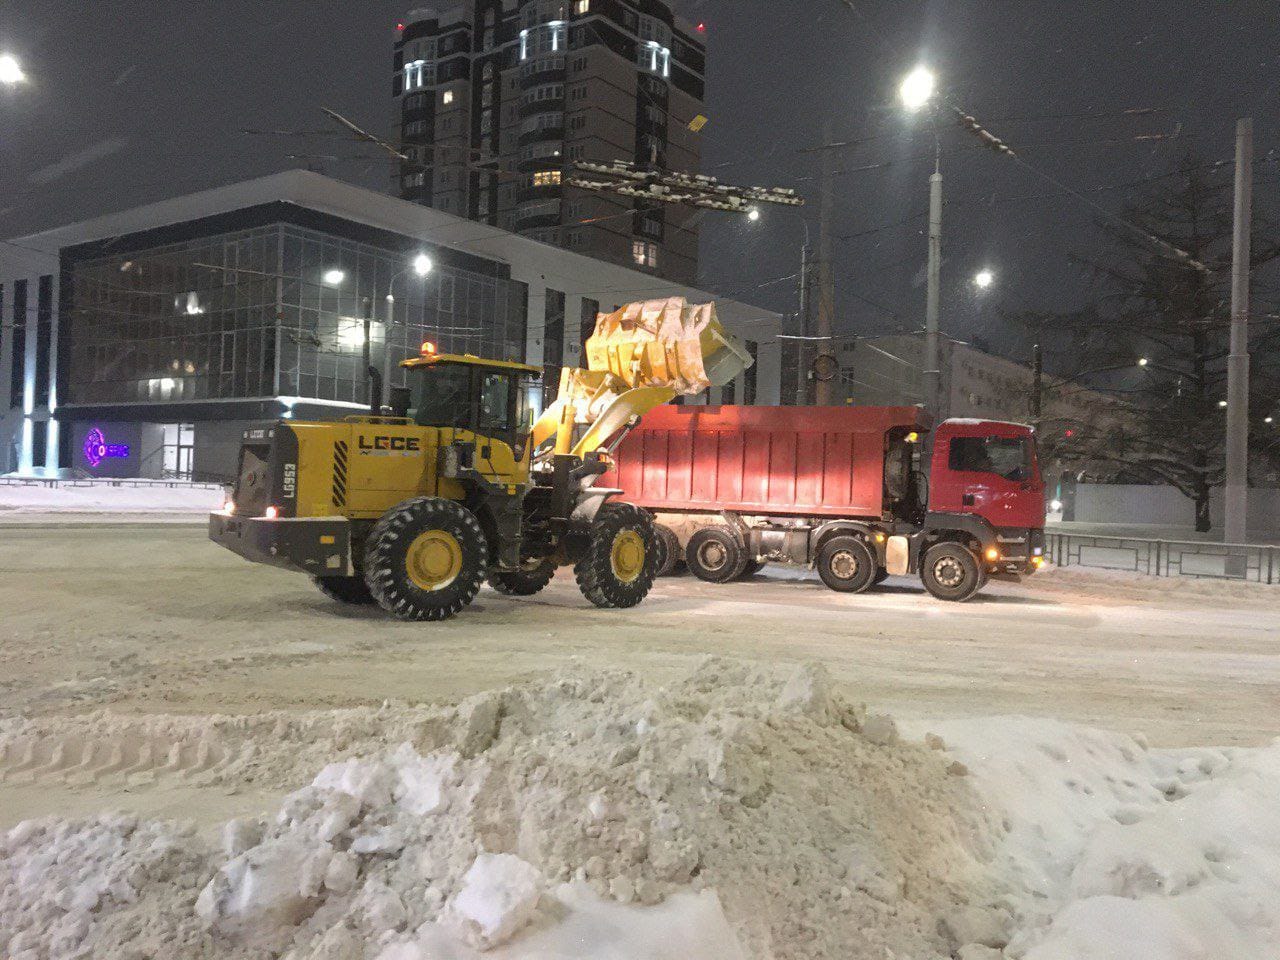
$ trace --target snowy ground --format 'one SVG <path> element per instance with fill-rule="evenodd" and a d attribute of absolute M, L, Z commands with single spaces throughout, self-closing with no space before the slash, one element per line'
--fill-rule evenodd
<path fill-rule="evenodd" d="M 98 483 L 76 485 L 68 482 L 52 486 L 39 483 L 22 484 L 0 483 L 0 523 L 27 523 L 78 522 L 95 519 L 145 516 L 151 520 L 188 520 L 220 508 L 226 497 L 221 487 L 204 485 L 176 485 L 170 482 L 129 481 L 130 486 L 114 486 Z"/>
<path fill-rule="evenodd" d="M 400 624 L 371 611 L 334 607 L 299 576 L 251 565 L 209 544 L 193 527 L 92 527 L 0 530 L 0 807 L 0 831 L 37 814 L 95 818 L 103 808 L 125 808 L 150 816 L 194 818 L 203 838 L 226 819 L 271 812 L 336 756 L 366 756 L 387 738 L 419 741 L 437 723 L 412 714 L 421 703 L 447 703 L 525 678 L 622 667 L 651 684 L 680 684 L 708 654 L 746 660 L 780 684 L 803 662 L 823 663 L 844 695 L 894 718 L 911 741 L 941 734 L 942 772 L 961 776 L 976 818 L 957 833 L 965 853 L 943 870 L 953 908 L 912 901 L 932 953 L 902 955 L 991 960 L 977 945 L 986 940 L 1025 960 L 1274 958 L 1280 937 L 1280 748 L 1267 746 L 1280 732 L 1280 588 L 1051 570 L 1021 586 L 993 585 L 981 599 L 961 607 L 933 601 L 906 579 L 857 597 L 835 595 L 810 578 L 771 567 L 748 583 L 716 587 L 686 577 L 663 580 L 645 605 L 631 611 L 595 611 L 564 574 L 539 598 L 515 601 L 484 590 L 474 608 L 447 624 Z M 93 819 L 87 825 L 0 842 L 0 910 L 6 857 L 40 871 L 52 844 L 86 842 L 83 851 L 190 846 L 185 834 L 146 833 Z M 593 932 L 663 927 L 566 888 L 549 895 L 561 915 Z M 881 915 L 862 901 L 865 886 L 883 896 L 884 870 L 844 882 L 875 935 L 900 946 L 915 934 L 898 927 L 905 905 Z M 716 905 L 691 894 L 664 907 L 705 933 L 724 920 Z M 202 853 L 166 888 L 192 901 L 221 861 Z M 732 950 L 681 953 L 656 939 L 646 957 L 738 958 Z M 903 809 L 918 804 L 921 788 L 882 785 Z M 378 960 L 418 960 L 411 939 Z M 738 728 L 708 716 L 699 738 Z M 730 891 L 726 907 L 733 922 L 749 911 Z M 925 762 L 905 746 L 889 766 Z M 886 735 L 863 724 L 858 735 L 878 744 Z M 819 957 L 817 950 L 779 950 L 776 956 Z M 975 857 L 983 880 L 958 868 Z M 638 693 L 617 710 L 640 709 Z M 524 957 L 503 947 L 489 956 Z M 834 788 L 814 783 L 814 799 Z M 831 904 L 850 907 L 838 889 Z"/>

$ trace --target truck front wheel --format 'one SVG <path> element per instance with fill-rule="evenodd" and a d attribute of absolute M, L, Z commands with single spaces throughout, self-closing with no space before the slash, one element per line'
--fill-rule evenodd
<path fill-rule="evenodd" d="M 747 564 L 746 551 L 737 534 L 725 525 L 698 529 L 689 539 L 686 551 L 686 562 L 689 569 L 699 579 L 714 583 L 727 583 L 738 578 Z"/>
<path fill-rule="evenodd" d="M 365 577 L 372 594 L 380 606 L 399 619 L 414 621 L 437 621 L 451 618 L 472 602 L 484 578 L 488 560 L 488 545 L 477 517 L 460 504 L 446 499 L 425 497 L 409 500 L 391 509 L 375 525 L 368 539 L 364 564 Z"/>
<path fill-rule="evenodd" d="M 651 517 L 641 509 L 628 504 L 610 503 L 602 507 L 590 529 L 590 542 L 586 552 L 575 566 L 575 574 L 580 590 L 589 601 L 601 608 L 627 608 L 635 606 L 647 596 L 655 579 L 660 550 L 657 545 Z"/>
<path fill-rule="evenodd" d="M 984 578 L 979 561 L 972 551 L 962 544 L 949 542 L 935 545 L 926 552 L 921 568 L 921 578 L 926 589 L 936 598 L 956 602 L 967 601 L 976 594 L 983 584 Z"/>
<path fill-rule="evenodd" d="M 816 567 L 820 577 L 830 589 L 841 592 L 857 593 L 866 590 L 873 583 L 877 570 L 877 564 L 871 551 L 860 538 L 850 535 L 834 536 L 825 542 L 819 550 Z"/>

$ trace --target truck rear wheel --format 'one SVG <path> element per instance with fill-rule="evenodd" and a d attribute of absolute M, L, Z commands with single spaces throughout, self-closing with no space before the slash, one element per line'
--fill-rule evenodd
<path fill-rule="evenodd" d="M 654 530 L 660 549 L 656 576 L 666 576 L 674 573 L 680 562 L 680 548 L 678 536 L 668 527 L 662 524 L 654 524 Z"/>
<path fill-rule="evenodd" d="M 766 564 L 764 560 L 752 559 L 747 562 L 742 572 L 739 576 L 739 579 L 749 579 L 762 570 Z"/>
<path fill-rule="evenodd" d="M 575 566 L 575 574 L 580 590 L 589 601 L 601 608 L 627 608 L 635 606 L 647 596 L 655 579 L 660 552 L 651 518 L 646 512 L 630 504 L 610 503 L 601 508 L 590 530 L 590 542 L 586 552 Z"/>
<path fill-rule="evenodd" d="M 711 583 L 725 583 L 738 579 L 747 564 L 746 550 L 736 532 L 726 526 L 712 526 L 697 530 L 689 539 L 686 551 L 686 562 L 690 571 L 698 578 Z"/>
<path fill-rule="evenodd" d="M 338 577 L 334 576 L 312 578 L 319 590 L 327 597 L 334 601 L 356 605 L 368 605 L 376 602 L 363 576 Z"/>
<path fill-rule="evenodd" d="M 488 582 L 493 589 L 505 595 L 516 596 L 533 596 L 545 588 L 555 576 L 556 566 L 549 558 L 538 561 L 530 561 L 516 571 L 489 571 Z"/>
<path fill-rule="evenodd" d="M 451 618 L 472 602 L 485 576 L 489 548 L 476 516 L 457 502 L 438 498 L 418 498 L 404 502 L 388 512 L 376 523 L 368 539 L 364 565 L 365 577 L 370 590 L 379 605 L 399 619 L 414 621 L 437 621 Z"/>
<path fill-rule="evenodd" d="M 872 552 L 860 538 L 852 535 L 842 535 L 829 538 L 819 550 L 816 566 L 821 579 L 830 589 L 841 592 L 857 593 L 865 590 L 872 585 L 878 568 Z"/>
<path fill-rule="evenodd" d="M 925 587 L 935 598 L 956 602 L 966 601 L 976 594 L 983 584 L 984 578 L 978 558 L 963 544 L 949 542 L 935 545 L 926 552 L 921 568 L 921 577 Z"/>

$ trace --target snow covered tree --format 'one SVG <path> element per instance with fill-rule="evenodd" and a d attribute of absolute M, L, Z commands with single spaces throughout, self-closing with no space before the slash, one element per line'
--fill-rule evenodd
<path fill-rule="evenodd" d="M 1128 207 L 1123 218 L 1170 246 L 1164 247 L 1117 222 L 1101 222 L 1105 245 L 1098 254 L 1077 258 L 1097 279 L 1097 294 L 1083 309 L 1063 314 L 1024 313 L 1019 319 L 1054 345 L 1046 355 L 1056 377 L 1046 378 L 1045 395 L 1087 386 L 1121 399 L 1114 416 L 1087 422 L 1047 422 L 1040 425 L 1044 444 L 1057 458 L 1110 466 L 1110 480 L 1173 485 L 1194 502 L 1196 531 L 1210 530 L 1209 489 L 1222 482 L 1232 253 L 1232 167 L 1187 158 L 1182 161 L 1174 175 L 1154 180 L 1145 195 Z M 1263 420 L 1274 412 L 1280 368 L 1280 325 L 1263 315 L 1251 324 L 1251 448 L 1260 452 L 1275 441 L 1275 430 Z M 1252 259 L 1255 269 L 1280 257 L 1280 247 L 1256 218 Z"/>

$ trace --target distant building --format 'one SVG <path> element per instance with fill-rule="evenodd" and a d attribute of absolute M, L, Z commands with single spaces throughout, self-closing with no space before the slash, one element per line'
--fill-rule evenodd
<path fill-rule="evenodd" d="M 372 363 L 391 367 L 393 384 L 404 378 L 397 361 L 418 354 L 423 340 L 433 340 L 444 351 L 520 360 L 542 367 L 553 394 L 563 366 L 576 364 L 598 313 L 637 300 L 682 296 L 699 303 L 715 300 L 725 326 L 744 340 L 759 362 L 731 384 L 693 402 L 778 402 L 778 315 L 312 173 L 294 171 L 196 193 L 6 242 L 0 252 L 0 472 L 44 473 L 72 467 L 96 476 L 225 478 L 233 475 L 242 431 L 248 423 L 279 418 L 333 419 L 367 409 L 368 383 L 363 361 L 367 317 Z M 411 265 L 424 252 L 434 263 L 425 279 Z"/>
<path fill-rule="evenodd" d="M 689 126 L 703 111 L 705 58 L 702 29 L 675 16 L 665 0 L 433 0 L 408 14 L 397 28 L 393 65 L 399 139 L 407 161 L 400 166 L 398 194 L 405 199 L 677 282 L 692 283 L 697 275 L 698 239 L 696 211 L 681 207 L 647 203 L 571 188 L 562 182 L 572 161 L 627 161 L 696 173 L 700 162 L 699 138 Z"/>

